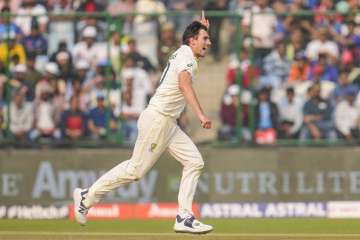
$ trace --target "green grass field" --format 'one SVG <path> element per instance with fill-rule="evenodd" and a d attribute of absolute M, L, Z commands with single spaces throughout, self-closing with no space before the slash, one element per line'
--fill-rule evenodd
<path fill-rule="evenodd" d="M 91 240 L 95 239 L 108 240 L 138 240 L 142 239 L 161 240 L 199 239 L 204 240 L 270 240 L 281 239 L 298 240 L 302 239 L 321 240 L 350 240 L 360 239 L 360 220 L 354 220 L 305 219 L 243 219 L 241 220 L 207 220 L 204 222 L 214 225 L 215 229 L 212 233 L 205 235 L 197 235 L 177 234 L 172 232 L 173 221 L 166 221 L 162 220 L 156 221 L 152 220 L 146 221 L 91 221 L 84 227 L 78 225 L 74 222 L 67 220 L 0 220 L 0 239 L 18 240 L 22 239 L 27 240 L 43 240 L 47 239 L 64 240 Z"/>

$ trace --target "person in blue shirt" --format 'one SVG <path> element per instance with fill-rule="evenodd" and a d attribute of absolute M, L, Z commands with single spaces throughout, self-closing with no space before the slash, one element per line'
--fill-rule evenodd
<path fill-rule="evenodd" d="M 97 106 L 91 110 L 90 111 L 88 115 L 88 127 L 90 134 L 93 139 L 105 138 L 108 134 L 107 126 L 109 126 L 109 130 L 114 131 L 117 129 L 115 118 L 113 111 L 105 106 L 105 99 L 104 101 L 105 96 L 99 92 L 97 96 Z M 106 124 L 109 123 L 109 125 Z"/>
<path fill-rule="evenodd" d="M 337 103 L 346 98 L 348 92 L 353 92 L 357 94 L 359 91 L 359 86 L 358 86 L 355 84 L 350 83 L 348 77 L 349 73 L 345 70 L 344 70 L 340 72 L 338 83 L 331 97 L 334 104 Z"/>
<path fill-rule="evenodd" d="M 31 27 L 31 31 L 30 35 L 25 37 L 22 42 L 22 43 L 25 48 L 27 54 L 31 53 L 35 53 L 37 55 L 47 55 L 47 53 L 48 43 L 46 39 L 41 33 L 38 24 L 33 24 Z"/>
<path fill-rule="evenodd" d="M 330 62 L 326 53 L 320 53 L 319 56 L 318 61 L 312 63 L 308 78 L 309 80 L 313 80 L 314 82 L 321 81 L 330 81 L 336 83 L 337 83 L 338 77 L 338 71 L 336 67 L 332 64 Z"/>
<path fill-rule="evenodd" d="M 5 6 L 2 10 L 1 8 L 1 14 L 3 14 L 3 16 L 0 16 L 0 39 L 6 39 L 10 32 L 16 33 L 14 34 L 17 36 L 22 35 L 22 32 L 20 27 L 14 23 L 10 21 L 10 18 L 4 14 L 10 14 L 10 8 L 6 7 Z"/>
<path fill-rule="evenodd" d="M 329 101 L 320 97 L 320 84 L 318 83 L 311 86 L 308 90 L 309 100 L 304 104 L 303 111 L 303 126 L 300 133 L 300 139 L 301 141 L 312 139 L 316 140 L 321 139 L 336 140 L 336 134 L 334 126 L 333 117 L 333 106 L 330 101 Z"/>
<path fill-rule="evenodd" d="M 270 90 L 266 88 L 263 88 L 259 91 L 258 96 L 258 102 L 255 109 L 256 119 L 256 129 L 259 130 L 273 129 L 276 130 L 278 126 L 278 110 L 276 104 L 272 103 L 270 99 Z"/>

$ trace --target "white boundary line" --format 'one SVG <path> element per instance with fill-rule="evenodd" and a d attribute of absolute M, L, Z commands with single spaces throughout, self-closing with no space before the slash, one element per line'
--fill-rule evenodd
<path fill-rule="evenodd" d="M 28 232 L 0 231 L 0 236 L 26 236 L 24 235 L 33 236 L 35 235 L 42 236 L 48 235 L 67 236 L 71 235 L 76 236 L 136 236 L 160 236 L 164 237 L 168 236 L 168 237 L 185 235 L 187 236 L 191 236 L 191 234 L 171 233 L 133 233 L 135 232 L 128 233 L 106 232 L 38 232 L 34 231 Z M 237 237 L 235 236 L 244 237 L 359 237 L 360 240 L 360 234 L 343 234 L 339 233 L 339 234 L 316 233 L 310 234 L 312 233 L 210 233 L 203 236 L 211 236 L 216 237 L 227 236 L 231 237 L 232 236 Z"/>

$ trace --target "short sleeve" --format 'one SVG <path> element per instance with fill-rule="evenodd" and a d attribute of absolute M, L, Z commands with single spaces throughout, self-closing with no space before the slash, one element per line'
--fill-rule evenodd
<path fill-rule="evenodd" d="M 185 70 L 186 71 L 187 71 L 193 76 L 195 71 L 196 65 L 196 63 L 194 59 L 191 55 L 183 54 L 180 54 L 176 60 L 176 66 L 177 64 L 176 72 L 179 73 Z"/>

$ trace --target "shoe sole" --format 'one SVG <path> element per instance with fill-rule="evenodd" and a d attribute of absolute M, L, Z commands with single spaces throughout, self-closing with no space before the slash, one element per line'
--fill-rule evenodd
<path fill-rule="evenodd" d="M 196 234 L 200 235 L 202 234 L 206 234 L 214 230 L 213 229 L 209 230 L 200 232 L 193 232 L 185 230 L 174 230 L 175 233 L 183 233 L 192 234 Z"/>
<path fill-rule="evenodd" d="M 76 188 L 76 190 L 75 188 L 73 192 L 74 208 L 74 214 L 76 222 L 82 226 L 85 226 L 86 222 L 84 223 L 83 223 L 78 220 L 76 211 L 77 207 L 76 206 L 80 205 L 80 200 L 79 195 L 80 197 L 81 190 L 80 188 Z"/>

